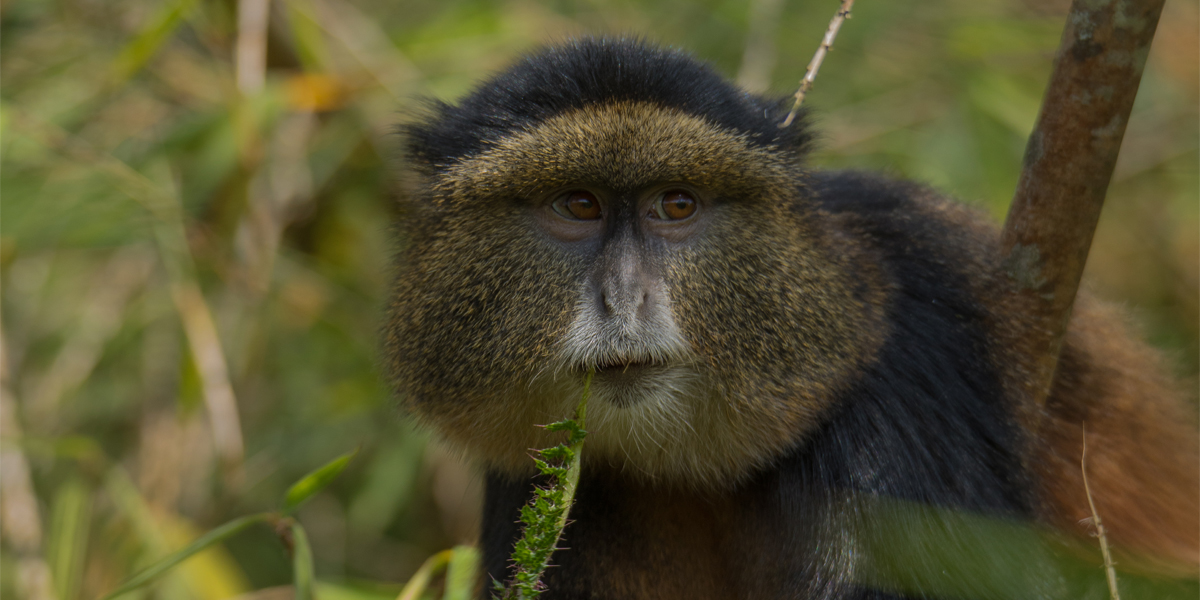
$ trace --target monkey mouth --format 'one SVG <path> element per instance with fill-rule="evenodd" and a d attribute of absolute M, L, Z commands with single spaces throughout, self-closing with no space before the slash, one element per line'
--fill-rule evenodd
<path fill-rule="evenodd" d="M 665 367 L 667 363 L 646 357 L 647 358 L 615 359 L 601 360 L 594 364 L 584 368 L 585 373 L 590 368 L 594 368 L 596 374 L 608 376 L 628 374 L 638 374 L 657 367 Z"/>
<path fill-rule="evenodd" d="M 667 360 L 656 360 L 647 356 L 607 359 L 602 359 L 583 368 L 584 375 L 591 369 L 595 369 L 591 387 L 596 399 L 617 408 L 629 408 L 659 401 L 677 394 L 679 388 L 687 373 L 686 368 L 677 361 Z"/>

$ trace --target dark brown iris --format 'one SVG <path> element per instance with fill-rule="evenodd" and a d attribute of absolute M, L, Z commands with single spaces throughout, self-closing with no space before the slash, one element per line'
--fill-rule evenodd
<path fill-rule="evenodd" d="M 595 220 L 601 217 L 601 209 L 597 197 L 589 192 L 580 190 L 567 193 L 555 202 L 553 206 L 556 212 L 569 219 L 584 220 Z"/>
<path fill-rule="evenodd" d="M 688 192 L 681 190 L 669 190 L 662 195 L 652 208 L 652 216 L 665 220 L 680 220 L 688 218 L 695 213 L 697 205 L 695 200 Z"/>

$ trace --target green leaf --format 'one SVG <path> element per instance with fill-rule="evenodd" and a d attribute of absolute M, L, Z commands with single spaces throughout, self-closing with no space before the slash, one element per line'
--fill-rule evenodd
<path fill-rule="evenodd" d="M 165 557 L 126 581 L 113 591 L 101 598 L 101 600 L 108 600 L 143 586 L 151 582 L 188 558 L 212 545 L 223 541 L 244 530 L 255 523 L 266 522 L 273 516 L 269 513 L 260 513 L 239 518 L 229 522 L 203 535 L 184 548 Z"/>
<path fill-rule="evenodd" d="M 80 477 L 72 477 L 60 486 L 54 500 L 48 551 L 53 583 L 62 598 L 71 599 L 75 597 L 83 578 L 84 564 L 91 519 L 91 493 Z"/>
<path fill-rule="evenodd" d="M 355 449 L 336 458 L 310 473 L 290 487 L 285 496 L 283 510 L 284 514 L 291 514 L 314 495 L 329 485 L 345 468 L 359 450 Z"/>
<path fill-rule="evenodd" d="M 314 10 L 310 3 L 302 0 L 289 0 L 286 4 L 292 42 L 301 63 L 307 71 L 322 71 L 329 60 L 321 27 L 314 15 Z"/>
<path fill-rule="evenodd" d="M 118 83 L 122 83 L 136 72 L 157 53 L 159 49 L 175 30 L 182 20 L 195 4 L 195 0 L 178 0 L 162 6 L 157 13 L 142 29 L 130 43 L 125 46 L 113 63 L 114 80 Z"/>
<path fill-rule="evenodd" d="M 470 546 L 458 546 L 453 549 L 453 554 L 450 559 L 447 572 L 443 600 L 469 600 L 473 597 L 477 573 L 480 559 L 478 550 Z"/>
<path fill-rule="evenodd" d="M 314 592 L 316 597 L 322 600 L 396 600 L 397 594 L 393 584 L 378 584 L 364 581 L 352 583 L 333 583 L 325 581 L 316 581 L 314 587 Z"/>
<path fill-rule="evenodd" d="M 405 586 L 396 600 L 416 600 L 420 598 L 426 589 L 431 578 L 438 571 L 446 567 L 454 554 L 454 550 L 444 550 L 428 558 L 422 565 Z"/>
<path fill-rule="evenodd" d="M 305 531 L 299 523 L 293 521 L 290 526 L 293 546 L 292 550 L 294 587 L 296 600 L 313 600 L 314 563 L 311 548 Z"/>

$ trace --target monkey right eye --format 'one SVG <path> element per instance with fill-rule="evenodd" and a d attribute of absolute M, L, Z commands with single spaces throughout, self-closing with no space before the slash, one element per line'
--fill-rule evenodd
<path fill-rule="evenodd" d="M 595 220 L 600 218 L 602 213 L 599 202 L 595 195 L 586 191 L 579 190 L 566 193 L 555 201 L 552 206 L 556 213 L 565 218 L 575 220 Z"/>

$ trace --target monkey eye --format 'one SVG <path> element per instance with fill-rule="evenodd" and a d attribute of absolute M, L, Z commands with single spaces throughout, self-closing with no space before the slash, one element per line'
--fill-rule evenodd
<path fill-rule="evenodd" d="M 568 193 L 560 197 L 552 204 L 552 208 L 560 215 L 566 218 L 574 220 L 595 220 L 601 218 L 601 208 L 596 196 L 587 191 L 577 190 Z"/>
<path fill-rule="evenodd" d="M 688 192 L 681 190 L 668 190 L 658 197 L 651 208 L 649 217 L 665 220 L 680 220 L 688 218 L 695 213 L 697 206 L 695 200 Z"/>

